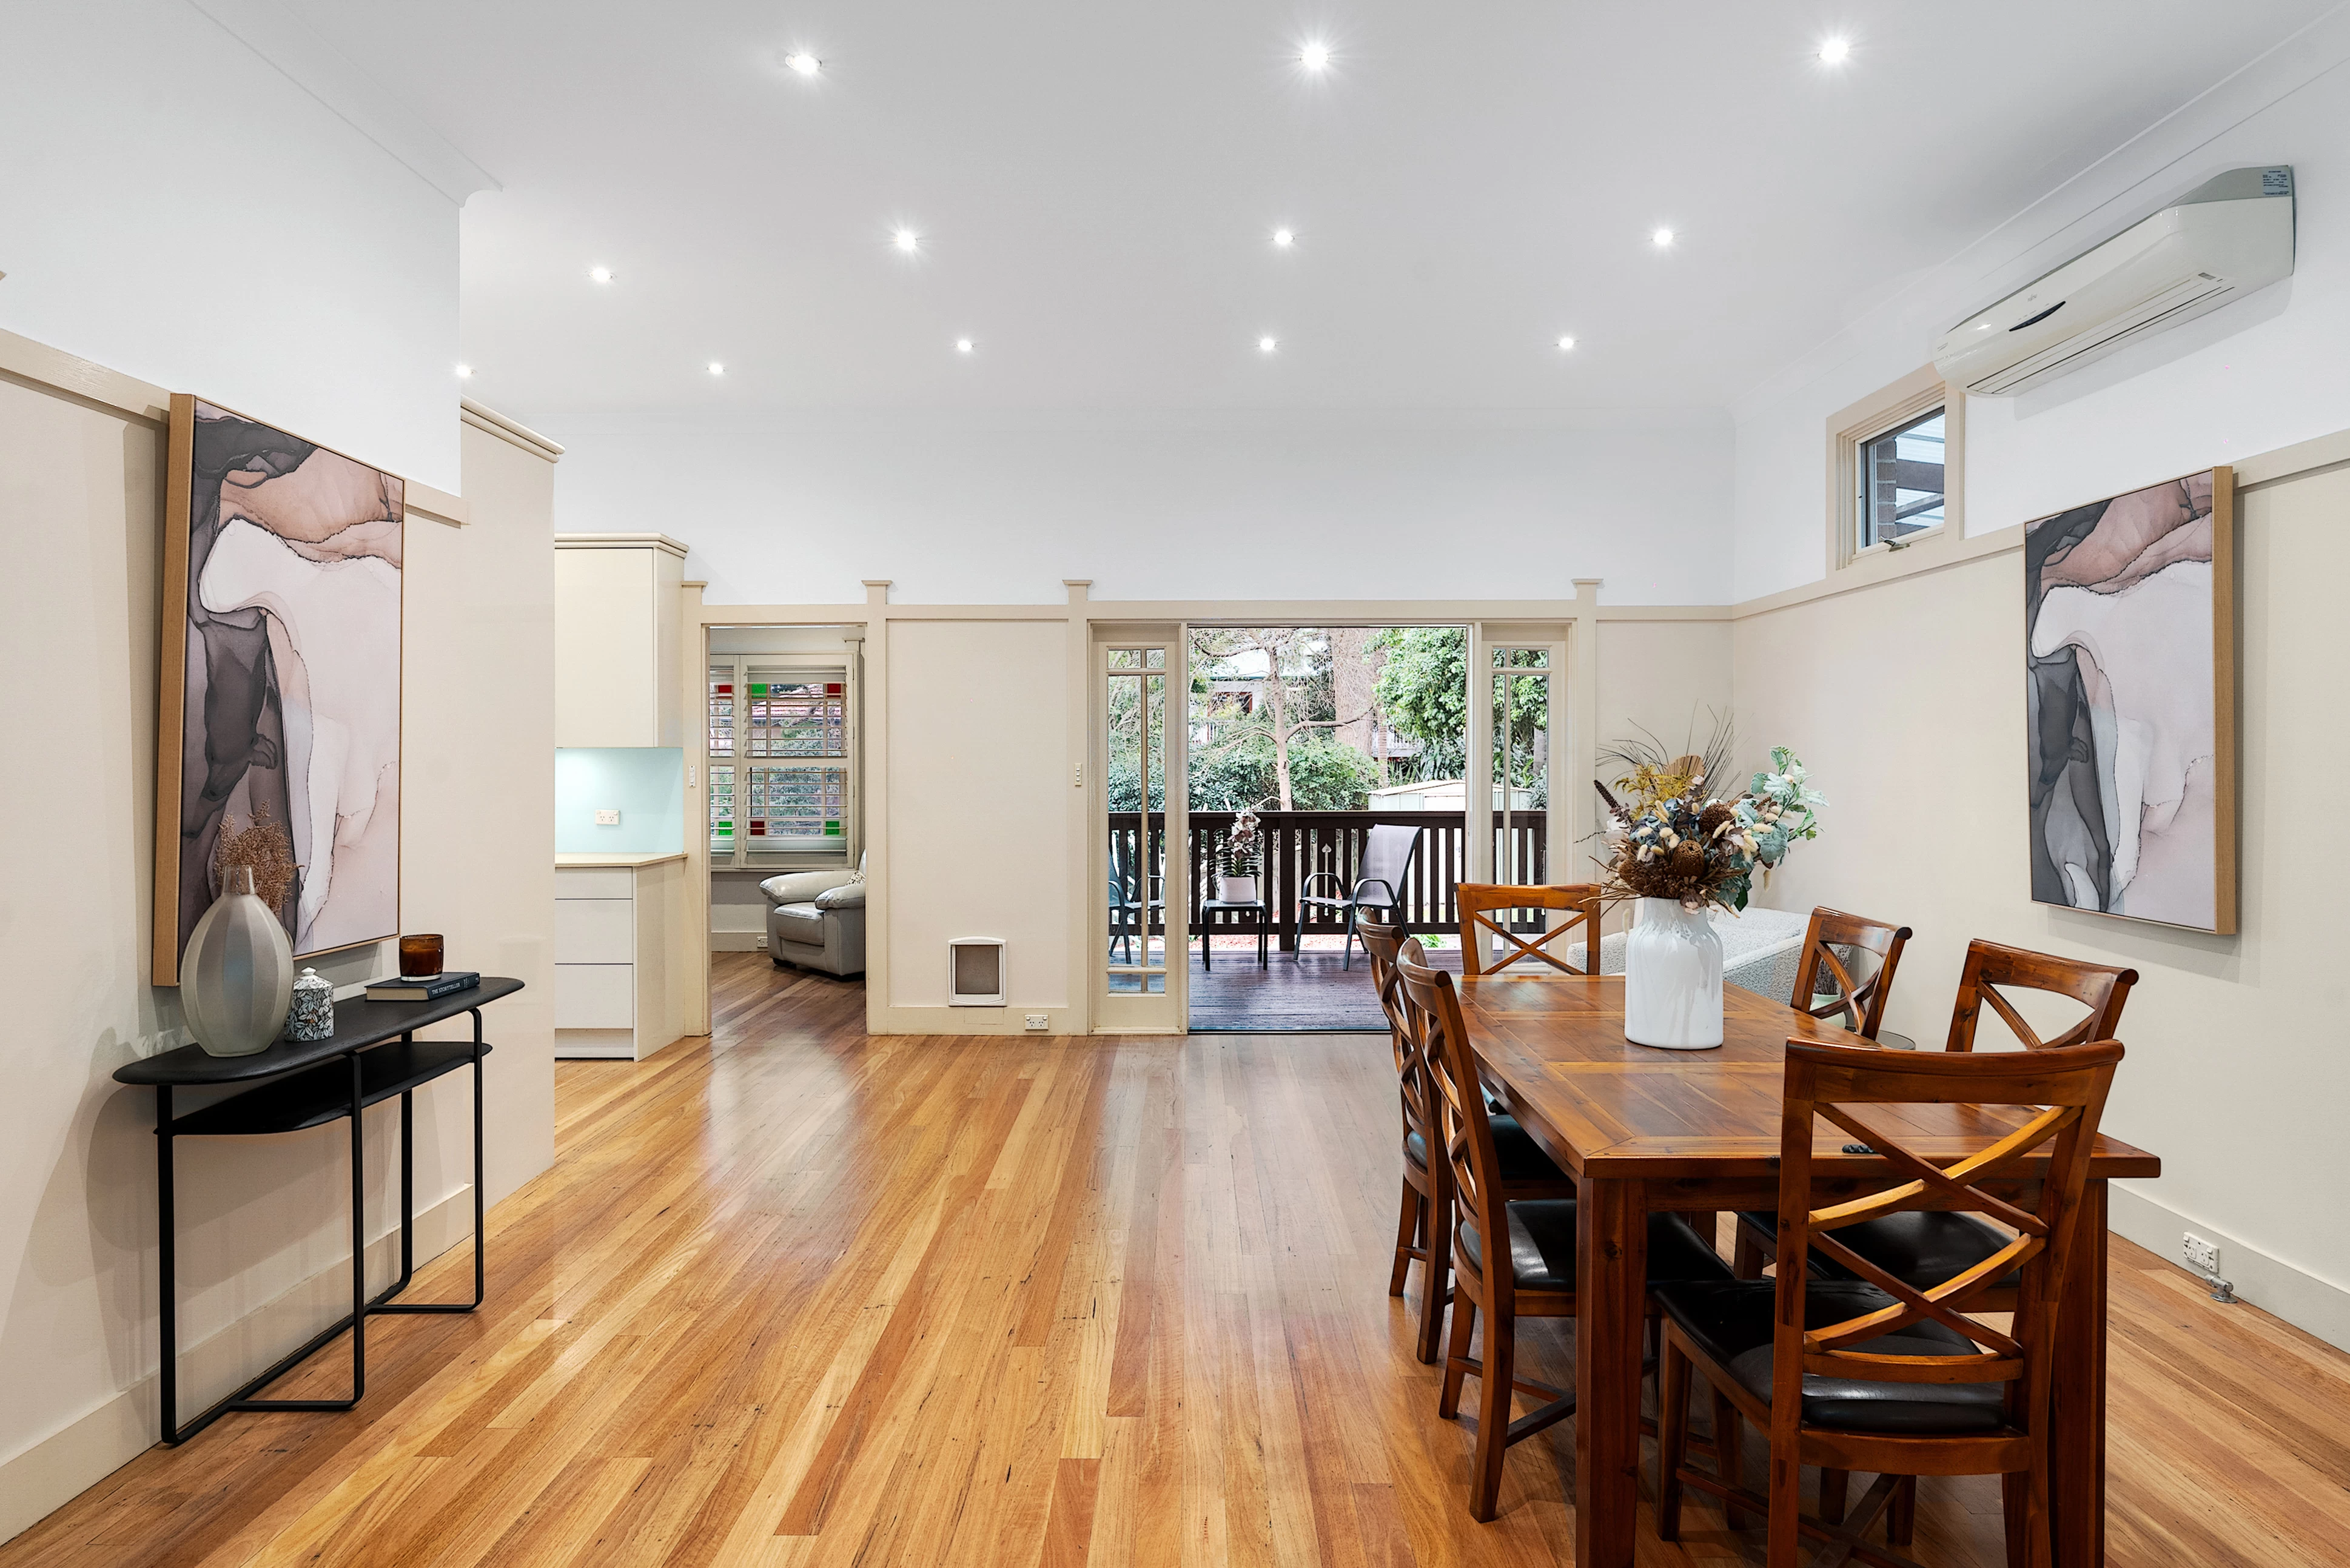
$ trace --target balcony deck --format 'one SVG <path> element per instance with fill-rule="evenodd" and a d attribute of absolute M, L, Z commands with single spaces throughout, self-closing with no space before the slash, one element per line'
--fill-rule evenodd
<path fill-rule="evenodd" d="M 1271 943 L 1266 968 L 1259 970 L 1253 939 L 1219 938 L 1212 971 L 1203 970 L 1196 940 L 1191 946 L 1189 962 L 1191 1027 L 1194 1032 L 1388 1031 L 1372 983 L 1368 962 L 1357 946 L 1351 970 L 1342 969 L 1342 952 L 1335 946 L 1284 952 Z M 1458 974 L 1461 956 L 1456 948 L 1430 953 L 1434 965 Z"/>

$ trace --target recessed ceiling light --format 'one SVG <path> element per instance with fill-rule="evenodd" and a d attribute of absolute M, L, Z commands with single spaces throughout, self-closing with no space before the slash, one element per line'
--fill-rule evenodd
<path fill-rule="evenodd" d="M 1331 60 L 1331 50 L 1326 42 L 1314 40 L 1303 44 L 1298 57 L 1300 65 L 1308 72 L 1318 73 L 1327 68 Z"/>
<path fill-rule="evenodd" d="M 1277 339 L 1272 336 L 1261 336 L 1257 341 L 1257 347 L 1261 354 L 1271 355 L 1276 351 L 1278 345 Z"/>
<path fill-rule="evenodd" d="M 974 350 L 975 345 L 972 338 L 966 337 L 958 338 L 955 343 L 955 348 L 958 352 L 965 355 L 972 354 Z"/>
<path fill-rule="evenodd" d="M 1653 244 L 1659 248 L 1666 248 L 1673 244 L 1675 238 L 1674 231 L 1669 227 L 1658 227 L 1651 235 Z"/>
<path fill-rule="evenodd" d="M 1851 48 L 1848 40 L 1839 36 L 1828 38 L 1822 43 L 1818 51 L 1818 58 L 1825 64 L 1834 65 L 1843 63 L 1848 57 Z"/>
<path fill-rule="evenodd" d="M 1294 245 L 1295 239 L 1295 232 L 1286 227 L 1274 230 L 1272 238 L 1274 247 L 1286 249 Z"/>
<path fill-rule="evenodd" d="M 785 57 L 784 63 L 789 69 L 806 78 L 813 78 L 819 74 L 822 65 L 821 59 L 804 50 L 795 52 Z"/>
<path fill-rule="evenodd" d="M 900 253 L 914 254 L 919 250 L 920 235 L 910 228 L 900 227 L 894 232 L 892 244 Z"/>
<path fill-rule="evenodd" d="M 603 285 L 608 285 L 614 281 L 614 275 L 609 268 L 600 265 L 590 267 L 589 275 L 592 281 Z"/>
<path fill-rule="evenodd" d="M 1556 347 L 1563 351 L 1572 350 L 1575 346 L 1576 339 L 1571 335 L 1560 336 L 1556 340 Z"/>
<path fill-rule="evenodd" d="M 713 377 L 719 377 L 724 375 L 725 369 L 723 363 L 712 361 L 707 365 L 707 372 Z"/>
<path fill-rule="evenodd" d="M 470 379 L 474 372 L 471 365 L 460 364 L 455 367 L 455 374 L 460 379 Z"/>

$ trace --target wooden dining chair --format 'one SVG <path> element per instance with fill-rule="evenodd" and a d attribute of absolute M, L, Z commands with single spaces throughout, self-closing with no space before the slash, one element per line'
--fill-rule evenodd
<path fill-rule="evenodd" d="M 1515 1326 L 1520 1317 L 1573 1317 L 1578 1314 L 1575 1289 L 1577 1205 L 1572 1198 L 1521 1199 L 1505 1179 L 1499 1146 L 1451 976 L 1429 966 L 1416 939 L 1402 943 L 1397 963 L 1407 1021 L 1426 1071 L 1438 1159 L 1446 1168 L 1451 1201 L 1451 1253 L 1457 1281 L 1438 1413 L 1448 1420 L 1457 1417 L 1465 1378 L 1480 1379 L 1479 1415 L 1471 1468 L 1471 1512 L 1481 1522 L 1494 1518 L 1506 1449 L 1574 1414 L 1574 1394 L 1515 1374 Z M 1660 1280 L 1727 1280 L 1729 1271 L 1679 1216 L 1659 1211 L 1649 1216 L 1648 1278 Z M 1545 1402 L 1515 1421 L 1510 1416 L 1515 1393 L 1541 1397 Z M 1484 1326 L 1482 1359 L 1468 1355 L 1480 1316 Z M 1496 1257 L 1487 1258 L 1488 1237 L 1501 1240 Z"/>
<path fill-rule="evenodd" d="M 1595 884 L 1541 886 L 1461 884 L 1456 887 L 1464 974 L 1473 976 L 1500 971 L 1523 959 L 1533 958 L 1569 974 L 1597 974 L 1601 936 L 1602 888 Z M 1574 910 L 1574 918 L 1528 941 L 1492 917 L 1495 912 L 1519 909 Z M 1580 929 L 1584 937 L 1584 964 L 1579 970 L 1550 951 L 1548 944 Z M 1486 935 L 1490 933 L 1510 947 L 1489 969 L 1485 967 Z"/>
<path fill-rule="evenodd" d="M 2099 1242 L 2078 1234 L 2087 1163 L 2123 1046 L 2109 1040 L 2023 1054 L 1883 1053 L 1789 1040 L 1786 1050 L 1779 1192 L 1781 1265 L 1776 1280 L 1657 1284 L 1653 1294 L 1667 1317 L 1659 1419 L 1659 1535 L 1677 1541 L 1685 1486 L 1768 1513 L 1766 1568 L 1795 1568 L 1804 1537 L 1830 1543 L 1828 1557 L 1901 1568 L 1914 1520 L 1914 1478 L 1924 1473 L 2002 1475 L 2010 1564 L 2050 1565 L 2049 1428 L 2058 1315 L 2072 1249 Z M 1922 1287 L 1891 1274 L 1842 1244 L 1850 1227 L 1931 1203 L 1993 1215 L 2014 1232 L 1996 1254 Z M 1865 1116 L 1868 1108 L 1954 1104 L 2012 1109 L 2017 1127 L 1984 1148 L 1943 1167 L 1895 1137 L 1898 1116 Z M 1770 1435 L 1767 1496 L 1740 1485 L 1733 1442 L 1717 1441 L 1713 1474 L 1688 1465 L 1690 1370 Z M 1817 1122 L 1866 1146 L 1907 1181 L 1870 1195 L 1814 1209 L 1815 1179 L 1845 1182 L 1851 1172 L 1815 1155 Z M 1802 1466 L 1874 1472 L 1877 1479 L 1850 1520 L 1811 1519 L 1799 1512 Z M 2045 1164 L 2033 1207 L 2012 1204 L 1983 1188 L 2033 1156 Z M 2022 1280 L 2011 1327 L 1997 1329 L 1975 1317 L 1992 1282 L 2013 1270 Z M 1806 1265 L 1814 1251 L 1851 1272 L 1852 1279 L 1815 1279 Z M 1862 1539 L 1879 1514 L 1888 1515 L 1885 1547 Z"/>
<path fill-rule="evenodd" d="M 1424 1263 L 1424 1284 L 1417 1341 L 1417 1357 L 1425 1364 L 1437 1360 L 1451 1284 L 1451 1194 L 1447 1162 L 1430 1159 L 1432 1117 L 1417 1033 L 1405 1016 L 1397 964 L 1405 939 L 1400 926 L 1366 914 L 1358 927 L 1383 1011 L 1388 1021 L 1401 1107 L 1403 1170 L 1397 1238 L 1388 1295 L 1403 1295 L 1412 1261 Z M 1515 1198 L 1573 1198 L 1574 1179 L 1557 1168 L 1513 1117 L 1495 1114 L 1491 1119 L 1503 1182 Z"/>
<path fill-rule="evenodd" d="M 2137 979 L 2137 972 L 1978 940 L 1970 942 L 1962 971 L 1946 1049 L 1950 1053 L 1972 1053 L 1981 1010 L 1987 1006 L 2008 1025 L 2027 1050 L 2059 1048 L 2116 1037 L 2127 996 Z M 1946 1277 L 2001 1251 L 2011 1238 L 1969 1213 L 1917 1210 L 1849 1228 L 1838 1239 L 1843 1247 L 1913 1282 Z M 2073 1026 L 2043 1040 L 2025 1021 L 2002 991 L 2041 991 L 2069 997 L 2088 1010 Z M 1742 1278 L 1755 1278 L 1777 1251 L 1773 1216 L 1752 1211 L 1740 1215 L 1735 1269 Z M 2012 1311 L 2015 1279 L 1999 1281 L 1983 1311 Z M 1820 1260 L 1814 1272 L 1849 1279 L 1831 1260 Z"/>
<path fill-rule="evenodd" d="M 1869 1039 L 1877 1040 L 1898 967 L 1911 929 L 1819 906 L 1811 913 L 1790 1004 L 1814 1017 L 1826 1019 L 1842 1014 L 1849 1030 Z M 1866 979 L 1856 983 L 1839 949 L 1870 955 L 1877 961 Z"/>

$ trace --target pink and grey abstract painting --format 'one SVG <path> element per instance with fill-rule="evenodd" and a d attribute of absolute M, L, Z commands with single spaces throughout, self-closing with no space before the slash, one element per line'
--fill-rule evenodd
<path fill-rule="evenodd" d="M 2232 628 L 2227 470 L 2199 472 L 2027 524 L 2024 551 L 2028 680 L 2032 894 L 2036 901 L 2214 931 L 2234 929 L 2232 673 L 2226 649 Z"/>
<path fill-rule="evenodd" d="M 158 930 L 157 981 L 168 983 L 192 926 L 218 894 L 224 836 L 275 840 L 298 869 L 278 909 L 299 956 L 385 938 L 398 931 L 403 480 L 266 425 L 199 400 L 175 399 L 175 410 L 167 579 L 163 792 L 177 804 L 176 843 L 159 842 Z"/>

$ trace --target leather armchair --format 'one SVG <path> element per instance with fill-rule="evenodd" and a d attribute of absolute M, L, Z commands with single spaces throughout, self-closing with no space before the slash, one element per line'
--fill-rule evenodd
<path fill-rule="evenodd" d="M 843 976 L 861 975 L 865 968 L 865 902 L 864 865 L 861 859 L 857 871 L 837 870 L 795 873 L 767 878 L 759 885 L 768 900 L 767 946 L 772 962 Z"/>

